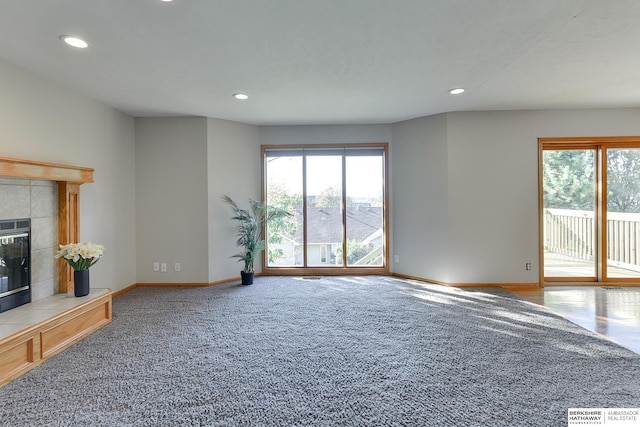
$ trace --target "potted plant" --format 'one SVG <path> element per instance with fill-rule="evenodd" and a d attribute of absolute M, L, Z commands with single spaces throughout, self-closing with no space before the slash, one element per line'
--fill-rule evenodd
<path fill-rule="evenodd" d="M 270 221 L 292 215 L 287 211 L 280 208 L 270 207 L 259 201 L 249 199 L 249 209 L 242 209 L 227 194 L 222 197 L 224 202 L 231 206 L 234 215 L 230 218 L 237 221 L 237 245 L 241 248 L 241 252 L 231 257 L 239 258 L 237 262 L 244 262 L 244 267 L 241 272 L 242 284 L 249 285 L 253 283 L 254 271 L 254 260 L 259 256 L 266 246 L 263 235 L 266 224 Z"/>
<path fill-rule="evenodd" d="M 90 289 L 89 278 L 89 268 L 99 261 L 103 255 L 104 247 L 103 245 L 90 242 L 83 242 L 79 243 L 72 243 L 65 245 L 60 245 L 55 257 L 64 259 L 74 270 L 74 296 L 79 297 L 89 294 Z"/>

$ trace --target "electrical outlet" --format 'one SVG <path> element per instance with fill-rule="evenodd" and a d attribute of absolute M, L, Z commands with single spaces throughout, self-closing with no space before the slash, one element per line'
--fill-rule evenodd
<path fill-rule="evenodd" d="M 394 261 L 395 263 L 399 263 L 400 262 L 400 258 L 399 255 L 395 255 L 394 257 Z"/>
<path fill-rule="evenodd" d="M 180 272 L 181 270 L 181 264 L 179 263 L 174 263 L 174 271 L 176 272 Z"/>
<path fill-rule="evenodd" d="M 161 263 L 161 272 L 167 272 L 167 263 Z"/>
<path fill-rule="evenodd" d="M 532 268 L 532 263 L 528 262 L 525 265 L 525 267 L 526 271 L 530 271 Z"/>
<path fill-rule="evenodd" d="M 153 265 L 153 271 L 155 272 L 159 271 L 160 267 L 159 262 L 154 262 Z"/>

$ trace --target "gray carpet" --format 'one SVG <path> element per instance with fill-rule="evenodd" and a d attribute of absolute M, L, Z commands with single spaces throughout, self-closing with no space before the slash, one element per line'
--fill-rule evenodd
<path fill-rule="evenodd" d="M 0 423 L 9 426 L 443 426 L 565 426 L 569 407 L 638 407 L 640 403 L 640 356 L 500 289 L 461 290 L 384 277 L 285 278 L 260 277 L 253 286 L 227 285 L 208 288 L 138 288 L 114 299 L 114 322 L 1 389 Z"/>

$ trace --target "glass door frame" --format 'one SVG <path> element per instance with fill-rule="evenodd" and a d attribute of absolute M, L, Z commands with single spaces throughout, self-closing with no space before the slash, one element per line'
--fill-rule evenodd
<path fill-rule="evenodd" d="M 343 221 L 342 225 L 343 243 L 343 266 L 317 266 L 311 267 L 307 266 L 307 249 L 304 250 L 304 261 L 302 266 L 268 266 L 267 251 L 263 251 L 262 274 L 267 275 L 389 275 L 389 237 L 390 233 L 389 226 L 389 164 L 388 143 L 384 142 L 374 143 L 328 144 L 289 144 L 261 145 L 261 152 L 262 200 L 266 201 L 266 185 L 267 179 L 266 160 L 268 151 L 291 150 L 314 150 L 325 150 L 330 151 L 339 150 L 376 149 L 382 151 L 383 171 L 383 230 L 383 244 L 384 261 L 382 266 L 349 266 L 346 260 L 347 253 L 346 248 L 347 241 L 346 236 L 346 208 L 343 207 Z M 343 205 L 346 195 L 344 189 L 345 183 L 344 156 L 343 158 L 342 180 L 343 190 Z M 303 192 L 303 219 L 307 216 L 306 212 L 307 206 L 306 196 Z M 303 246 L 307 247 L 306 224 L 303 236 Z"/>
<path fill-rule="evenodd" d="M 640 284 L 640 278 L 610 278 L 607 274 L 607 176 L 607 170 L 606 151 L 611 148 L 640 148 L 640 136 L 620 136 L 618 137 L 575 137 L 553 138 L 538 138 L 538 170 L 539 240 L 539 280 L 540 286 L 551 285 L 566 285 L 568 281 L 574 284 L 585 284 L 590 285 L 602 283 Z M 594 253 L 596 265 L 596 277 L 570 277 L 566 278 L 554 277 L 546 277 L 544 271 L 544 223 L 543 176 L 543 151 L 548 150 L 562 150 L 564 149 L 584 149 L 595 150 L 596 158 L 596 168 L 595 172 L 596 182 L 595 222 L 597 225 L 596 234 L 596 247 Z"/>

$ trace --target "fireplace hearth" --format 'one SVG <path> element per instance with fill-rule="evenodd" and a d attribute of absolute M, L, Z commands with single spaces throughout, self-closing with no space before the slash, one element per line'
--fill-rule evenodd
<path fill-rule="evenodd" d="M 0 221 L 0 313 L 27 303 L 31 302 L 30 251 L 30 219 L 17 219 Z"/>

